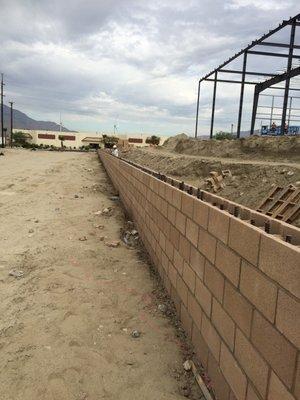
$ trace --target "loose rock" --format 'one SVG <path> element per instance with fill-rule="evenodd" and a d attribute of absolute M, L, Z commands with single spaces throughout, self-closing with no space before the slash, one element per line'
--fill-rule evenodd
<path fill-rule="evenodd" d="M 11 270 L 9 273 L 9 275 L 14 277 L 17 278 L 22 278 L 24 276 L 24 272 L 20 270 Z"/>
<path fill-rule="evenodd" d="M 134 338 L 138 338 L 142 335 L 141 334 L 138 330 L 133 330 L 131 334 L 132 337 Z"/>

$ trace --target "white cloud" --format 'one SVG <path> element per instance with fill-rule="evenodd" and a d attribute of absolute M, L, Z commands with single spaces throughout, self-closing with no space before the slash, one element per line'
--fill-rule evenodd
<path fill-rule="evenodd" d="M 279 3 L 284 12 L 279 10 L 274 1 L 242 0 L 223 1 L 195 0 L 155 0 L 150 2 L 142 0 L 85 0 L 48 1 L 44 0 L 12 0 L 3 4 L 0 20 L 0 69 L 5 73 L 7 97 L 15 100 L 17 108 L 39 118 L 56 118 L 62 110 L 65 124 L 75 129 L 93 130 L 110 129 L 117 119 L 121 129 L 149 131 L 153 129 L 168 133 L 183 131 L 193 134 L 197 81 L 199 77 L 209 71 L 250 41 L 274 26 L 293 12 L 296 2 Z M 216 117 L 226 124 L 233 118 L 238 93 L 225 85 L 220 85 Z M 201 99 L 201 132 L 207 132 L 212 85 L 208 83 Z"/>

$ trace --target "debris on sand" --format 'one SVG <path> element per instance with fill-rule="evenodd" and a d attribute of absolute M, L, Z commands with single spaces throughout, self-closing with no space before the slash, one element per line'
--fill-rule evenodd
<path fill-rule="evenodd" d="M 24 276 L 24 272 L 20 270 L 12 270 L 9 272 L 9 276 L 12 276 L 16 278 L 22 278 Z"/>
<path fill-rule="evenodd" d="M 158 310 L 162 312 L 163 313 L 164 313 L 168 310 L 167 309 L 166 305 L 162 304 L 159 304 L 158 306 Z"/>
<path fill-rule="evenodd" d="M 227 176 L 228 177 L 232 178 L 232 174 L 230 170 L 224 170 L 219 173 L 215 171 L 211 171 L 210 174 L 211 177 L 206 179 L 205 180 L 206 184 L 208 189 L 212 189 L 215 193 L 220 190 L 224 188 L 226 186 L 224 180 Z"/>
<path fill-rule="evenodd" d="M 87 237 L 85 236 L 81 237 L 80 236 L 79 241 L 87 241 Z"/>
<path fill-rule="evenodd" d="M 139 338 L 141 336 L 141 332 L 137 330 L 133 330 L 131 334 L 132 337 L 135 338 Z"/>
<path fill-rule="evenodd" d="M 115 240 L 115 241 L 106 242 L 105 244 L 108 248 L 109 247 L 115 248 L 120 246 L 120 241 Z"/>
<path fill-rule="evenodd" d="M 104 225 L 94 225 L 94 228 L 102 230 L 104 229 Z"/>
<path fill-rule="evenodd" d="M 110 200 L 115 201 L 119 201 L 119 196 L 115 195 L 116 196 L 112 196 L 111 195 Z"/>
<path fill-rule="evenodd" d="M 185 371 L 190 371 L 192 367 L 190 362 L 191 361 L 187 360 L 183 363 L 183 367 Z"/>
<path fill-rule="evenodd" d="M 123 240 L 126 245 L 132 247 L 136 246 L 138 243 L 139 238 L 138 231 L 134 229 L 130 230 L 126 230 L 126 231 L 121 230 Z"/>
<path fill-rule="evenodd" d="M 101 216 L 99 215 L 110 216 L 112 214 L 113 208 L 111 207 L 108 207 L 104 208 L 104 209 L 100 211 L 100 210 L 95 212 L 94 215 Z"/>

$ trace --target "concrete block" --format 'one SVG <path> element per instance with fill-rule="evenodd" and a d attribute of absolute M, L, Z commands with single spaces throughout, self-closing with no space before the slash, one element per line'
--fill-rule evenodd
<path fill-rule="evenodd" d="M 191 247 L 190 260 L 190 264 L 193 269 L 198 277 L 203 280 L 204 278 L 204 273 L 205 257 L 200 253 L 196 247 L 192 246 Z"/>
<path fill-rule="evenodd" d="M 194 202 L 194 198 L 190 195 L 186 193 L 182 193 L 182 198 L 181 209 L 184 214 L 191 219 L 193 218 L 193 212 Z"/>
<path fill-rule="evenodd" d="M 221 337 L 227 344 L 231 350 L 232 352 L 234 347 L 234 342 L 235 326 L 233 321 L 220 304 L 215 298 L 213 298 L 212 315 L 212 321 Z"/>
<path fill-rule="evenodd" d="M 238 328 L 236 332 L 235 345 L 235 355 L 239 363 L 242 367 L 246 374 L 251 380 L 257 390 L 264 399 L 266 395 L 268 380 L 269 368 L 268 364 L 267 364 L 249 341 Z"/>
<path fill-rule="evenodd" d="M 241 276 L 240 286 L 240 290 L 243 295 L 248 298 L 251 303 L 260 311 L 264 314 L 264 316 L 272 322 L 274 322 L 276 306 L 277 296 L 277 287 L 271 280 L 267 278 L 256 268 L 252 266 L 248 263 L 246 261 L 242 261 Z"/>
<path fill-rule="evenodd" d="M 217 241 L 215 237 L 214 237 L 206 231 L 201 228 L 200 227 L 199 232 L 198 249 L 210 262 L 214 264 L 215 260 L 216 250 L 216 245 Z"/>
<path fill-rule="evenodd" d="M 194 346 L 196 354 L 204 368 L 207 369 L 208 357 L 209 351 L 208 347 L 203 338 L 201 334 L 199 329 L 194 325 L 193 327 L 192 336 L 192 342 Z"/>
<path fill-rule="evenodd" d="M 229 246 L 244 258 L 251 263 L 256 266 L 258 261 L 259 248 L 259 244 L 261 232 L 258 228 L 256 228 L 249 224 L 241 220 L 232 217 L 230 221 L 229 236 Z"/>
<path fill-rule="evenodd" d="M 201 330 L 201 326 L 202 316 L 203 313 L 201 308 L 194 296 L 190 291 L 188 294 L 188 311 L 193 321 L 196 325 L 199 330 Z"/>
<path fill-rule="evenodd" d="M 224 276 L 220 273 L 218 269 L 214 267 L 211 263 L 206 260 L 205 266 L 204 281 L 205 284 L 219 302 L 222 303 L 223 299 L 224 287 L 224 280 L 225 282 Z"/>
<path fill-rule="evenodd" d="M 188 288 L 184 281 L 183 280 L 178 274 L 177 277 L 177 281 L 176 286 L 177 292 L 182 302 L 184 303 L 185 307 L 187 307 L 188 295 Z"/>
<path fill-rule="evenodd" d="M 245 375 L 239 366 L 232 354 L 228 349 L 226 345 L 222 342 L 221 346 L 220 363 L 220 368 L 224 376 L 229 384 L 237 399 L 238 400 L 245 400 L 246 394 L 247 383 L 247 379 Z"/>
<path fill-rule="evenodd" d="M 191 268 L 187 262 L 184 262 L 183 273 L 183 279 L 186 284 L 193 295 L 195 291 L 195 283 L 196 277 L 195 273 L 192 268 Z"/>
<path fill-rule="evenodd" d="M 192 219 L 187 218 L 186 227 L 186 236 L 191 243 L 195 246 L 197 247 L 198 242 L 198 238 L 199 228 L 197 224 L 191 220 Z"/>
<path fill-rule="evenodd" d="M 241 258 L 228 247 L 224 245 L 220 242 L 217 243 L 215 266 L 236 286 L 240 285 L 239 284 L 240 270 Z"/>
<path fill-rule="evenodd" d="M 268 395 L 267 399 L 270 400 L 276 399 L 281 400 L 296 400 L 293 396 L 287 389 L 279 379 L 274 372 L 271 372 L 270 382 Z"/>
<path fill-rule="evenodd" d="M 211 352 L 216 360 L 219 362 L 220 352 L 221 343 L 221 339 L 216 330 L 204 313 L 203 312 L 202 320 L 201 333 Z"/>
<path fill-rule="evenodd" d="M 211 206 L 209 211 L 208 226 L 208 231 L 214 236 L 220 240 L 224 243 L 227 244 L 228 241 L 229 223 L 230 218 L 229 214 L 216 208 L 212 207 Z"/>
<path fill-rule="evenodd" d="M 229 396 L 230 390 L 229 386 L 224 377 L 219 367 L 218 363 L 214 358 L 212 354 L 210 353 L 208 357 L 208 374 L 211 380 L 211 383 L 215 394 L 217 399 L 224 400 L 229 400 Z"/>
<path fill-rule="evenodd" d="M 211 293 L 208 289 L 198 277 L 196 277 L 196 283 L 195 296 L 197 300 L 208 317 L 210 317 L 211 313 L 212 303 L 212 297 Z"/>
<path fill-rule="evenodd" d="M 185 235 L 186 233 L 186 217 L 183 213 L 178 210 L 176 212 L 176 216 L 175 225 L 176 227 L 182 235 Z"/>
<path fill-rule="evenodd" d="M 253 322 L 251 338 L 252 342 L 265 359 L 271 366 L 271 367 L 288 388 L 291 388 L 293 380 L 293 376 L 296 365 L 296 359 L 297 351 L 293 345 L 272 325 L 262 316 L 255 310 Z"/>
<path fill-rule="evenodd" d="M 235 322 L 238 326 L 245 334 L 248 338 L 250 336 L 252 316 L 253 309 L 251 305 L 245 297 L 243 297 L 237 289 L 227 281 L 225 284 L 224 302 L 223 304 L 224 308 Z"/>
<path fill-rule="evenodd" d="M 282 290 L 279 290 L 276 318 L 276 326 L 279 331 L 290 341 L 300 350 L 300 302 L 290 295 Z"/>
<path fill-rule="evenodd" d="M 190 256 L 190 251 L 191 245 L 189 241 L 187 240 L 185 236 L 181 235 L 180 234 L 179 245 L 179 252 L 186 262 L 189 262 Z"/>
<path fill-rule="evenodd" d="M 194 201 L 193 216 L 193 220 L 200 226 L 205 229 L 207 229 L 208 223 L 209 205 L 205 203 L 202 201 L 195 199 Z"/>
<path fill-rule="evenodd" d="M 183 266 L 184 260 L 183 258 L 175 248 L 174 250 L 174 256 L 173 263 L 178 273 L 181 275 L 183 274 Z"/>
<path fill-rule="evenodd" d="M 263 235 L 261 241 L 260 251 L 259 268 L 266 274 L 276 281 L 284 288 L 288 290 L 297 297 L 300 298 L 300 249 L 295 246 L 291 245 L 276 238 Z"/>

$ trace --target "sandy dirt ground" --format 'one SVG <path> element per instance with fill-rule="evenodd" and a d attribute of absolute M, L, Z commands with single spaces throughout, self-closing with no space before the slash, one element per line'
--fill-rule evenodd
<path fill-rule="evenodd" d="M 46 152 L 21 150 L 6 150 L 4 157 L 0 157 L 0 395 L 1 400 L 62 400 L 139 399 L 178 400 L 191 391 L 188 397 L 192 399 L 201 399 L 200 394 L 195 386 L 188 387 L 189 378 L 183 372 L 182 364 L 187 348 L 169 319 L 158 309 L 157 284 L 149 272 L 149 266 L 136 249 L 131 249 L 122 244 L 117 248 L 107 248 L 105 241 L 118 240 L 123 222 L 123 213 L 117 202 L 110 199 L 109 182 L 95 154 Z M 109 206 L 114 207 L 112 216 L 94 215 L 97 211 Z M 140 338 L 132 338 L 131 333 L 134 329 L 141 332 Z M 10 276 L 12 270 L 24 273 L 21 277 Z"/>

